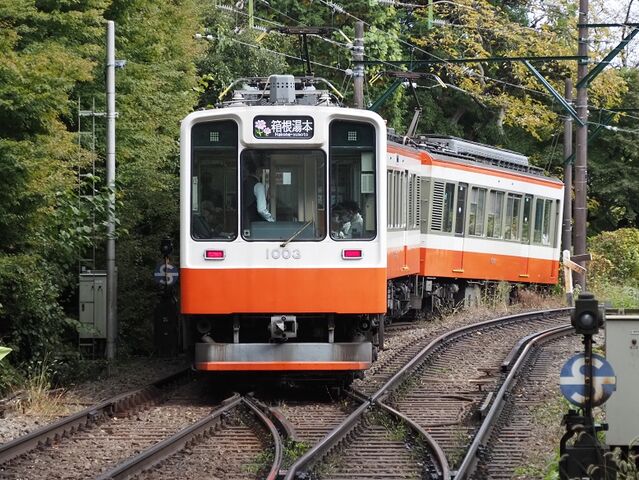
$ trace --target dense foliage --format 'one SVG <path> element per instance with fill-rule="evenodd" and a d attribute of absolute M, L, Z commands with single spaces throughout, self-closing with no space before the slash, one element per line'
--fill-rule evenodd
<path fill-rule="evenodd" d="M 639 303 L 639 229 L 623 228 L 614 231 L 603 232 L 591 238 L 589 247 L 593 258 L 589 265 L 591 286 L 600 298 L 608 300 L 615 307 L 632 307 L 636 308 Z"/>
<path fill-rule="evenodd" d="M 373 0 L 354 0 L 340 4 L 323 0 L 255 0 L 255 24 L 271 31 L 249 29 L 246 2 L 173 0 L 0 0 L 0 233 L 0 342 L 15 349 L 9 358 L 17 364 L 52 351 L 73 350 L 77 297 L 78 259 L 97 247 L 97 268 L 103 267 L 107 192 L 104 188 L 104 122 L 96 120 L 96 149 L 78 135 L 78 107 L 104 110 L 104 36 L 106 18 L 116 21 L 117 58 L 128 60 L 125 68 L 117 71 L 117 110 L 119 313 L 122 348 L 136 352 L 150 352 L 151 313 L 156 301 L 151 272 L 158 258 L 157 247 L 162 236 L 178 237 L 178 136 L 180 119 L 194 108 L 214 106 L 225 87 L 238 77 L 284 73 L 305 74 L 299 38 L 276 31 L 281 26 L 330 26 L 333 33 L 309 37 L 314 74 L 326 78 L 344 93 L 346 104 L 352 99 L 351 52 L 355 20 L 365 20 L 366 59 L 379 61 L 367 67 L 365 99 L 369 106 L 396 81 L 385 71 L 408 69 L 426 74 L 415 82 L 416 96 L 423 111 L 418 131 L 451 134 L 522 151 L 551 172 L 561 174 L 563 167 L 560 140 L 564 113 L 521 62 L 448 63 L 440 60 L 453 58 L 573 55 L 576 49 L 576 2 L 565 0 L 555 2 L 482 0 L 435 3 L 431 18 L 427 9 Z M 590 87 L 591 131 L 611 123 L 618 131 L 600 130 L 590 150 L 590 223 L 593 232 L 637 226 L 639 152 L 634 146 L 636 117 L 630 112 L 611 114 L 611 108 L 639 108 L 639 76 L 635 69 L 609 68 Z M 395 90 L 379 111 L 400 133 L 406 130 L 417 104 L 406 83 Z M 563 78 L 577 76 L 575 63 L 548 61 L 534 64 L 558 91 L 563 91 Z M 89 202 L 78 197 L 95 183 L 98 194 Z M 600 236 L 592 245 L 605 245 L 600 253 L 607 253 L 608 241 Z M 91 170 L 95 162 L 95 176 L 78 176 Z M 208 41 L 198 41 L 193 34 L 201 32 Z M 394 59 L 416 62 L 388 64 Z"/>

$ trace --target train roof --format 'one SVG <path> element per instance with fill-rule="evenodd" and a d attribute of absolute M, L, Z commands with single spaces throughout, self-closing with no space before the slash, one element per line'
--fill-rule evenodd
<path fill-rule="evenodd" d="M 221 102 L 216 105 L 220 108 L 243 106 L 278 105 L 332 106 L 341 106 L 339 98 L 341 94 L 330 82 L 320 77 L 295 77 L 291 75 L 272 75 L 268 77 L 248 77 L 238 79 L 221 93 L 220 99 L 226 96 L 233 87 L 239 85 L 240 89 L 235 89 L 231 100 Z M 318 89 L 317 85 L 324 85 L 327 89 Z"/>
<path fill-rule="evenodd" d="M 398 135 L 389 129 L 387 141 L 417 150 L 421 150 L 440 157 L 459 160 L 471 163 L 489 166 L 511 171 L 524 173 L 536 176 L 542 176 L 546 178 L 555 178 L 547 176 L 543 169 L 529 164 L 527 156 L 510 150 L 486 145 L 452 136 L 434 134 L 417 136 L 409 138 Z"/>

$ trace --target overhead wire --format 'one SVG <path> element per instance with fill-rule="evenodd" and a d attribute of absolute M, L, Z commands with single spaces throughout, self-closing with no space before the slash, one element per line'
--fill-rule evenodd
<path fill-rule="evenodd" d="M 465 73 L 471 76 L 543 96 L 549 98 L 554 98 L 550 93 L 530 88 L 520 84 L 516 84 L 484 75 L 479 73 L 472 69 L 465 69 Z M 364 20 L 349 12 L 340 5 L 328 0 L 319 0 L 321 3 L 337 12 L 345 15 L 357 21 L 361 21 L 370 28 L 372 25 Z M 273 54 L 300 61 L 305 61 L 303 58 L 266 48 L 264 46 L 252 44 L 235 39 L 231 40 L 252 48 L 262 49 Z M 420 52 L 451 65 L 453 64 L 446 60 L 394 35 L 397 40 L 412 49 Z M 631 133 L 639 133 L 639 131 L 630 130 L 592 122 L 588 122 L 588 126 L 600 126 L 609 130 L 616 131 L 621 131 Z M 291 17 L 276 9 L 264 0 L 259 0 L 273 11 L 286 17 L 301 26 L 305 25 L 301 22 Z M 325 68 L 347 73 L 347 70 L 313 61 L 310 62 L 313 64 Z M 318 35 L 312 35 L 330 43 L 335 44 L 342 47 L 349 48 L 348 44 L 344 44 Z M 600 109 L 612 113 L 616 113 L 627 118 L 639 120 L 639 117 L 631 115 L 626 112 L 615 112 L 612 110 Z M 223 6 L 222 10 L 231 11 L 245 16 L 249 16 L 244 12 L 228 6 Z M 447 85 L 465 93 L 471 96 L 476 96 L 476 94 L 467 90 L 448 83 Z M 255 16 L 254 18 L 270 23 L 279 27 L 284 27 L 285 25 Z M 386 65 L 391 66 L 395 69 L 395 65 L 383 61 L 372 56 L 366 55 L 367 57 L 381 62 Z M 567 116 L 559 114 L 560 119 Z"/>
<path fill-rule="evenodd" d="M 242 41 L 231 37 L 229 40 L 251 48 L 262 50 L 277 55 L 291 59 L 299 61 L 306 61 L 305 59 L 292 55 L 282 52 L 267 48 L 262 45 L 258 45 Z M 314 61 L 310 61 L 311 64 L 330 69 L 346 73 L 347 70 Z M 216 38 L 209 34 L 206 38 L 211 39 Z"/>

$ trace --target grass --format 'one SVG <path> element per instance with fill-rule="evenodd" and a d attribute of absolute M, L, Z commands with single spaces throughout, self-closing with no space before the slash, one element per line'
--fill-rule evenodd
<path fill-rule="evenodd" d="M 64 390 L 52 390 L 51 385 L 51 378 L 54 373 L 54 363 L 46 353 L 44 358 L 33 363 L 28 367 L 24 390 L 20 406 L 25 414 L 48 417 L 55 417 L 65 415 L 69 413 L 69 409 L 66 403 L 66 396 Z"/>
<path fill-rule="evenodd" d="M 283 466 L 286 468 L 290 467 L 294 462 L 308 451 L 312 446 L 308 443 L 303 441 L 299 442 L 289 439 L 287 439 L 284 444 L 283 459 Z"/>
<path fill-rule="evenodd" d="M 605 282 L 593 284 L 592 291 L 600 302 L 604 302 L 612 308 L 639 308 L 639 288 L 628 285 L 615 285 Z"/>

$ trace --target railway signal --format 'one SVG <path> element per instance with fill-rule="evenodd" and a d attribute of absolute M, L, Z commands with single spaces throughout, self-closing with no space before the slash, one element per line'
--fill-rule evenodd
<path fill-rule="evenodd" d="M 571 317 L 571 324 L 575 329 L 577 334 L 586 335 L 594 335 L 598 333 L 600 327 L 603 326 L 603 313 L 599 308 L 598 302 L 592 294 L 584 292 L 585 293 L 580 294 Z"/>
<path fill-rule="evenodd" d="M 599 441 L 598 432 L 607 430 L 607 425 L 603 424 L 599 425 L 595 424 L 592 412 L 593 407 L 604 403 L 614 390 L 614 373 L 611 366 L 601 357 L 592 353 L 593 335 L 597 334 L 604 321 L 604 314 L 593 294 L 583 292 L 576 301 L 574 310 L 571 316 L 571 323 L 577 334 L 583 335 L 584 353 L 571 358 L 563 367 L 560 381 L 562 393 L 572 403 L 581 408 L 581 414 L 571 408 L 561 421 L 567 428 L 560 442 L 559 475 L 562 480 L 587 478 L 595 480 L 616 478 L 614 470 L 607 462 L 608 446 Z M 575 437 L 570 445 L 567 443 Z M 596 389 L 594 383 L 598 384 Z"/>

